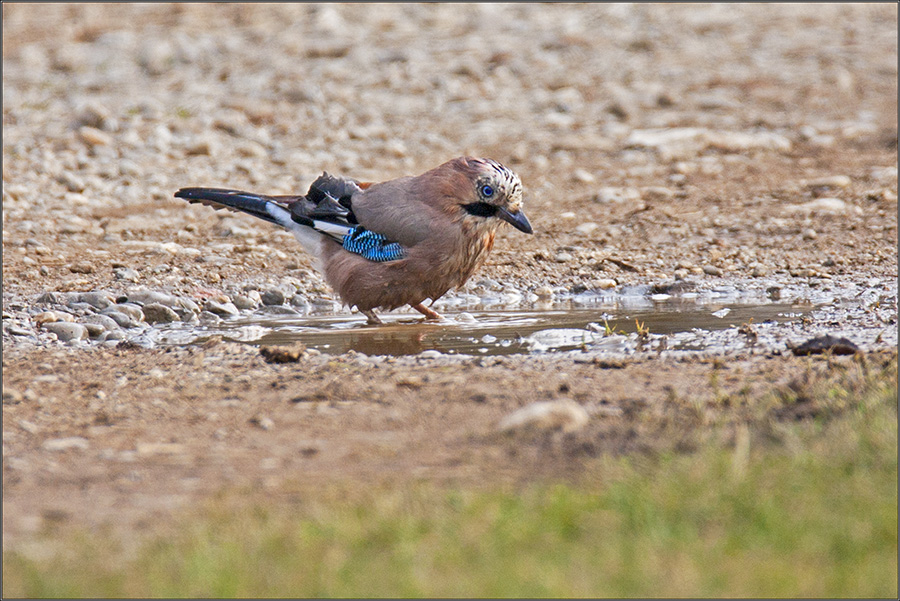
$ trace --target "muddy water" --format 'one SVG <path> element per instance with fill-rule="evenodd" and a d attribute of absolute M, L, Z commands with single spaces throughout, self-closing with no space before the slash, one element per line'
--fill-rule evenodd
<path fill-rule="evenodd" d="M 627 351 L 640 344 L 638 329 L 649 332 L 649 338 L 672 350 L 703 350 L 714 337 L 714 332 L 751 324 L 759 325 L 795 321 L 814 308 L 808 304 L 711 304 L 679 301 L 621 310 L 600 307 L 556 306 L 542 309 L 486 310 L 447 313 L 441 322 L 426 322 L 415 314 L 389 314 L 382 316 L 386 324 L 370 327 L 359 315 L 289 316 L 255 316 L 225 321 L 215 325 L 174 327 L 160 333 L 157 343 L 179 345 L 201 343 L 212 337 L 258 345 L 282 345 L 299 343 L 328 354 L 340 354 L 351 350 L 369 355 L 410 355 L 432 350 L 444 353 L 482 356 L 566 351 L 577 349 Z"/>

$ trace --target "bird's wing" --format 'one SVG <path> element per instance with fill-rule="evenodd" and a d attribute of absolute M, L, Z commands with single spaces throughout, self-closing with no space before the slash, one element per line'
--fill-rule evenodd
<path fill-rule="evenodd" d="M 387 239 L 398 243 L 408 248 L 430 238 L 436 234 L 436 230 L 446 219 L 435 206 L 423 202 L 421 198 L 428 198 L 427 192 L 421 189 L 421 177 L 405 177 L 386 182 L 369 185 L 352 195 L 350 207 L 354 219 L 368 230 L 379 233 Z"/>
<path fill-rule="evenodd" d="M 243 212 L 284 227 L 293 233 L 314 255 L 318 247 L 309 237 L 313 231 L 336 241 L 348 251 L 362 256 L 371 261 L 384 262 L 401 259 L 406 256 L 406 248 L 377 232 L 369 230 L 357 222 L 350 208 L 350 197 L 353 190 L 362 190 L 350 180 L 338 180 L 325 174 L 316 182 L 324 184 L 318 188 L 315 183 L 307 196 L 270 196 L 235 190 L 212 188 L 184 188 L 175 193 L 176 197 L 215 208 Z M 344 194 L 336 199 L 331 193 Z"/>

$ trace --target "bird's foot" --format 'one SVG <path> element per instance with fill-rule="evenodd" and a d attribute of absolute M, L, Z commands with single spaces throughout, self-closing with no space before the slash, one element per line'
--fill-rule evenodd
<path fill-rule="evenodd" d="M 367 323 L 370 325 L 374 325 L 383 324 L 382 320 L 371 310 L 364 310 L 360 311 L 367 317 Z"/>
<path fill-rule="evenodd" d="M 427 320 L 438 320 L 443 319 L 441 315 L 433 310 L 424 306 L 421 302 L 411 306 L 412 308 L 421 313 L 425 316 Z"/>

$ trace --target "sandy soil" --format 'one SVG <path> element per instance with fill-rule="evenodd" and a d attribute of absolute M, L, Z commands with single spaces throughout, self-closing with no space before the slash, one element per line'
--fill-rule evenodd
<path fill-rule="evenodd" d="M 704 288 L 756 280 L 763 286 L 803 285 L 820 290 L 852 284 L 880 292 L 880 318 L 893 335 L 868 351 L 879 361 L 896 349 L 897 207 L 897 5 L 634 5 L 59 5 L 3 5 L 3 542 L 6 549 L 55 524 L 110 525 L 130 534 L 225 486 L 278 490 L 335 481 L 432 479 L 473 484 L 578 475 L 582 459 L 603 454 L 687 450 L 701 438 L 708 402 L 725 394 L 760 400 L 810 365 L 826 370 L 829 362 L 762 352 L 724 358 L 643 359 L 581 363 L 569 356 L 442 360 L 305 354 L 298 363 L 268 364 L 255 348 L 226 343 L 167 350 L 51 342 L 10 331 L 37 331 L 41 293 L 104 291 L 116 297 L 139 287 L 197 300 L 281 288 L 308 299 L 334 299 L 292 238 L 263 223 L 184 204 L 171 195 L 184 185 L 217 185 L 274 193 L 302 192 L 322 169 L 368 181 L 417 173 L 461 154 L 489 156 L 513 167 L 523 180 L 534 237 L 504 230 L 487 265 L 472 281 L 472 291 L 486 279 L 531 295 L 688 281 Z M 504 437 L 496 432 L 502 417 L 531 402 L 564 399 L 576 401 L 591 419 L 574 434 Z M 795 419 L 760 402 L 725 419 Z"/>

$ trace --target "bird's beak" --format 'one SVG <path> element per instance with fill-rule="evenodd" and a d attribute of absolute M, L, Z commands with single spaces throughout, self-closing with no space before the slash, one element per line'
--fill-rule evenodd
<path fill-rule="evenodd" d="M 532 234 L 533 230 L 531 225 L 523 211 L 509 211 L 499 206 L 497 212 L 497 217 L 507 222 L 517 229 L 528 234 Z"/>

